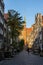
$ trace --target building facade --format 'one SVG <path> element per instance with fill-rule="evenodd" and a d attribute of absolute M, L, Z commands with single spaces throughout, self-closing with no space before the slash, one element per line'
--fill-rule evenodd
<path fill-rule="evenodd" d="M 7 28 L 6 20 L 4 18 L 4 0 L 0 0 L 0 59 L 4 58 L 4 54 L 6 46 L 7 40 L 6 33 L 7 35 L 7 30 L 6 26 Z"/>
<path fill-rule="evenodd" d="M 34 36 L 33 41 L 33 47 L 34 51 L 37 50 L 38 52 L 43 50 L 43 15 L 39 14 L 37 14 L 36 19 L 37 20 L 35 20 L 38 25 L 35 24 L 37 28 L 37 29 L 34 30 L 35 31 L 36 30 L 37 33 L 34 35 L 36 36 L 32 35 Z M 34 31 L 33 35 L 34 33 L 35 33 Z"/>
<path fill-rule="evenodd" d="M 30 43 L 29 41 L 30 45 L 28 46 L 31 46 L 31 48 L 34 43 L 36 39 L 37 38 L 38 38 L 39 33 L 41 26 L 42 20 L 42 16 L 39 12 L 35 17 L 35 22 L 32 26 L 33 28 L 33 32 L 32 30 L 29 40 L 30 38 Z"/>
<path fill-rule="evenodd" d="M 0 0 L 0 50 L 1 48 L 1 47 L 4 41 L 4 34 L 3 36 L 4 32 L 4 4 L 3 0 Z"/>

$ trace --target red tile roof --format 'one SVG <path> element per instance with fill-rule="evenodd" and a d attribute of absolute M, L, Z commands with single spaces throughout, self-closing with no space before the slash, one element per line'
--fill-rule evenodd
<path fill-rule="evenodd" d="M 27 32 L 27 35 L 29 35 L 32 31 L 33 30 L 32 27 L 30 28 L 26 28 Z"/>
<path fill-rule="evenodd" d="M 8 14 L 6 12 L 4 15 L 5 20 L 9 19 L 8 18 Z"/>

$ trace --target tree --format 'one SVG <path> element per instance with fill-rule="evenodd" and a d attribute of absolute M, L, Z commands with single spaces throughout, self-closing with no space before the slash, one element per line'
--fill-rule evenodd
<path fill-rule="evenodd" d="M 19 41 L 19 46 L 20 50 L 23 50 L 24 44 L 24 40 L 22 38 L 20 42 Z"/>
<path fill-rule="evenodd" d="M 8 20 L 8 27 L 9 25 L 11 32 L 10 30 L 11 34 L 10 35 L 12 39 L 12 45 L 14 45 L 14 42 L 16 42 L 16 38 L 20 35 L 20 30 L 24 29 L 23 28 L 23 25 L 21 25 L 25 22 L 21 20 L 23 19 L 22 18 L 18 12 L 13 10 L 9 10 L 8 13 L 8 17 L 9 15 Z M 14 40 L 15 38 L 15 41 Z"/>

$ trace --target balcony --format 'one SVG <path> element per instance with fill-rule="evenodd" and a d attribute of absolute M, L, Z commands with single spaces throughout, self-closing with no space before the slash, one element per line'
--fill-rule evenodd
<path fill-rule="evenodd" d="M 0 23 L 0 27 L 3 31 L 4 27 L 2 24 L 3 23 Z"/>
<path fill-rule="evenodd" d="M 3 41 L 2 43 L 2 39 L 0 39 L 0 50 L 2 46 Z"/>
<path fill-rule="evenodd" d="M 0 0 L 0 3 L 4 9 L 4 4 L 3 0 Z"/>
<path fill-rule="evenodd" d="M 3 22 L 4 23 L 2 18 L 0 16 L 0 24 L 1 22 L 3 26 Z"/>
<path fill-rule="evenodd" d="M 3 20 L 4 19 L 4 15 L 2 13 L 0 9 L 0 16 Z"/>
<path fill-rule="evenodd" d="M 4 26 L 5 30 L 7 28 L 5 23 Z"/>
<path fill-rule="evenodd" d="M 4 37 L 6 37 L 6 33 L 4 33 Z"/>
<path fill-rule="evenodd" d="M 4 10 L 0 4 L 0 10 L 3 15 L 4 15 Z"/>
<path fill-rule="evenodd" d="M 3 31 L 0 27 L 0 34 L 3 35 Z"/>

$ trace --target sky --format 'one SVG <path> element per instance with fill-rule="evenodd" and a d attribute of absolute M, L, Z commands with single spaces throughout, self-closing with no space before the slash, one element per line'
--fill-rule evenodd
<path fill-rule="evenodd" d="M 5 8 L 5 12 L 7 13 L 9 9 L 13 9 L 19 12 L 20 14 L 23 18 L 23 20 L 25 16 L 26 19 L 26 25 L 27 27 L 31 27 L 35 22 L 35 16 L 37 13 L 41 13 L 43 16 L 43 0 L 4 0 Z"/>

